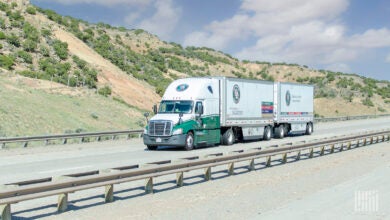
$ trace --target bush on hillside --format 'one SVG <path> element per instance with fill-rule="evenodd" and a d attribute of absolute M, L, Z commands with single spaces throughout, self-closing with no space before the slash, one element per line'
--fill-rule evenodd
<path fill-rule="evenodd" d="M 56 54 L 59 58 L 63 60 L 67 59 L 68 55 L 68 44 L 59 40 L 54 40 L 53 45 L 54 50 Z"/>
<path fill-rule="evenodd" d="M 35 7 L 31 6 L 29 6 L 26 10 L 27 13 L 34 15 L 36 14 L 36 10 Z"/>
<path fill-rule="evenodd" d="M 14 65 L 14 58 L 12 56 L 2 55 L 0 53 L 0 66 L 8 70 L 11 70 L 13 65 Z"/>
<path fill-rule="evenodd" d="M 98 89 L 98 94 L 102 95 L 106 97 L 110 96 L 112 94 L 112 90 L 111 87 L 110 87 L 106 85 L 106 86 L 103 87 Z"/>

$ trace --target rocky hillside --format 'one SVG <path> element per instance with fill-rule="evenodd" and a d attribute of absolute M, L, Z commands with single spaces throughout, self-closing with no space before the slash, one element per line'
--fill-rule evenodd
<path fill-rule="evenodd" d="M 317 116 L 333 116 L 390 113 L 390 83 L 386 81 L 380 81 L 355 75 L 339 73 L 323 70 L 316 70 L 293 64 L 240 61 L 227 54 L 207 48 L 188 47 L 184 48 L 178 44 L 161 41 L 158 37 L 139 29 L 135 30 L 128 30 L 122 27 L 113 27 L 105 23 L 91 24 L 75 18 L 62 16 L 51 10 L 42 9 L 29 4 L 29 0 L 0 0 L 0 64 L 1 72 L 11 76 L 17 75 L 64 85 L 57 93 L 64 92 L 68 89 L 88 89 L 104 96 L 119 103 L 134 107 L 140 111 L 150 111 L 153 104 L 158 102 L 166 87 L 171 81 L 178 78 L 194 76 L 210 76 L 221 75 L 233 77 L 306 83 L 315 85 L 315 112 Z"/>

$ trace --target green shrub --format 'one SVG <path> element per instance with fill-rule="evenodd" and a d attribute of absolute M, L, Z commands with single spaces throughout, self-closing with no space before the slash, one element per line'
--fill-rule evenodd
<path fill-rule="evenodd" d="M 29 6 L 26 10 L 27 13 L 34 15 L 36 14 L 36 10 L 35 7 L 31 6 Z"/>
<path fill-rule="evenodd" d="M 63 42 L 59 40 L 55 40 L 53 43 L 53 47 L 57 56 L 61 59 L 63 60 L 67 59 L 68 55 L 68 44 L 65 42 Z"/>
<path fill-rule="evenodd" d="M 14 58 L 12 56 L 2 55 L 0 53 L 0 66 L 6 69 L 10 70 L 14 64 Z"/>
<path fill-rule="evenodd" d="M 9 5 L 8 4 L 4 2 L 0 2 L 0 10 L 5 12 L 9 10 Z"/>
<path fill-rule="evenodd" d="M 24 50 L 27 51 L 31 52 L 35 51 L 36 47 L 37 49 L 37 45 L 36 41 L 30 39 L 26 39 L 23 43 L 23 45 L 22 45 Z"/>
<path fill-rule="evenodd" d="M 98 94 L 102 95 L 106 97 L 110 96 L 112 92 L 112 89 L 108 86 L 107 85 L 99 89 L 98 90 Z"/>
<path fill-rule="evenodd" d="M 362 101 L 362 104 L 367 106 L 372 107 L 375 105 L 373 103 L 368 97 Z"/>
<path fill-rule="evenodd" d="M 50 53 L 48 48 L 44 46 L 41 46 L 40 51 L 40 52 L 43 56 L 48 57 L 50 56 Z"/>
<path fill-rule="evenodd" d="M 31 54 L 25 51 L 19 50 L 21 51 L 19 51 L 16 53 L 17 57 L 21 58 L 26 63 L 32 64 L 32 58 Z"/>
<path fill-rule="evenodd" d="M 0 31 L 0 40 L 6 39 L 7 37 L 4 32 Z"/>
<path fill-rule="evenodd" d="M 17 47 L 20 47 L 20 42 L 19 37 L 18 37 L 14 34 L 12 33 L 11 35 L 7 36 L 7 41 L 8 43 L 13 45 Z"/>

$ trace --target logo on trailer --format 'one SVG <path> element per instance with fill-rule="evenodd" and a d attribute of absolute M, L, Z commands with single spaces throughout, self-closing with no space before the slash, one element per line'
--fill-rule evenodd
<path fill-rule="evenodd" d="M 286 105 L 289 106 L 291 102 L 291 95 L 289 91 L 289 89 L 286 93 L 285 97 Z"/>
<path fill-rule="evenodd" d="M 239 103 L 240 99 L 240 90 L 238 85 L 236 83 L 233 88 L 233 100 L 235 104 Z"/>
<path fill-rule="evenodd" d="M 179 92 L 185 91 L 189 86 L 188 84 L 181 84 L 177 86 L 176 90 Z"/>

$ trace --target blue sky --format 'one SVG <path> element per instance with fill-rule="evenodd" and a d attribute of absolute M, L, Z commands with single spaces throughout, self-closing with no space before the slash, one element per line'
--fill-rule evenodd
<path fill-rule="evenodd" d="M 68 15 L 85 20 L 92 23 L 104 22 L 114 26 L 121 26 L 131 29 L 142 28 L 166 41 L 178 43 L 184 46 L 205 46 L 228 53 L 240 59 L 259 61 L 295 63 L 317 69 L 325 69 L 357 74 L 378 79 L 390 80 L 390 1 L 386 0 L 282 0 L 191 0 L 30 0 L 33 4 L 46 9 L 52 9 L 63 15 Z"/>

